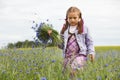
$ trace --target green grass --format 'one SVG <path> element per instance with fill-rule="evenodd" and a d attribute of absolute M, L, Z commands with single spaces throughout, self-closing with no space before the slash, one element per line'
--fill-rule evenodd
<path fill-rule="evenodd" d="M 120 46 L 95 46 L 95 50 L 98 52 L 99 52 L 112 51 L 110 50 L 114 51 L 112 50 L 119 51 L 120 51 Z"/>
<path fill-rule="evenodd" d="M 51 47 L 53 48 L 47 48 L 43 50 L 42 48 L 26 49 L 6 49 L 0 50 L 0 80 L 71 80 L 69 74 L 71 69 L 66 70 L 66 71 L 63 75 L 62 71 L 63 67 L 62 65 L 63 59 L 62 50 L 59 49 L 55 47 Z M 72 80 L 120 80 L 120 46 L 97 46 L 95 47 L 96 53 L 95 63 L 91 63 L 88 58 L 87 64 L 84 70 L 79 70 L 75 76 L 76 77 Z"/>

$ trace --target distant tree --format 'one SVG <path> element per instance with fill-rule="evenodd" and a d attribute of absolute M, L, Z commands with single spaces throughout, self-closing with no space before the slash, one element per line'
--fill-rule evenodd
<path fill-rule="evenodd" d="M 7 48 L 14 48 L 14 44 L 12 43 L 8 43 Z"/>
<path fill-rule="evenodd" d="M 23 43 L 23 47 L 26 48 L 31 47 L 29 45 L 29 41 L 27 40 L 26 39 Z"/>
<path fill-rule="evenodd" d="M 18 42 L 14 44 L 16 48 L 22 48 L 23 46 L 23 42 L 19 41 Z"/>

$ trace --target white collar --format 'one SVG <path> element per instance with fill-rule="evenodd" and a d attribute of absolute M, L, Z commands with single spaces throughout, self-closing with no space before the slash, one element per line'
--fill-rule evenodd
<path fill-rule="evenodd" d="M 75 31 L 77 28 L 77 26 L 70 26 L 69 29 L 70 34 L 71 33 L 75 33 Z"/>

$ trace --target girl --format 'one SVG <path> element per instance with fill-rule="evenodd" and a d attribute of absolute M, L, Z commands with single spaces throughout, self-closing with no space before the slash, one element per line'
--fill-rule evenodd
<path fill-rule="evenodd" d="M 85 64 L 87 59 L 87 55 L 90 54 L 90 58 L 92 62 L 93 62 L 95 55 L 94 47 L 92 39 L 89 33 L 89 30 L 88 29 L 84 24 L 82 17 L 81 11 L 76 7 L 71 7 L 67 10 L 66 17 L 66 22 L 63 27 L 61 31 L 61 35 L 63 39 L 64 42 L 62 47 L 60 44 L 59 47 L 63 49 L 63 52 L 65 56 L 64 59 L 64 68 L 66 68 L 68 64 L 69 64 L 73 71 L 74 73 L 74 70 L 78 69 L 82 69 L 83 68 Z"/>

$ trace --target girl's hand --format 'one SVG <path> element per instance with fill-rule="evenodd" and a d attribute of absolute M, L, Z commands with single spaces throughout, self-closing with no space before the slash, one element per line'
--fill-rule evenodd
<path fill-rule="evenodd" d="M 90 54 L 90 58 L 91 62 L 94 62 L 95 55 L 94 54 Z"/>
<path fill-rule="evenodd" d="M 49 37 L 51 35 L 52 31 L 53 30 L 48 30 Z"/>

